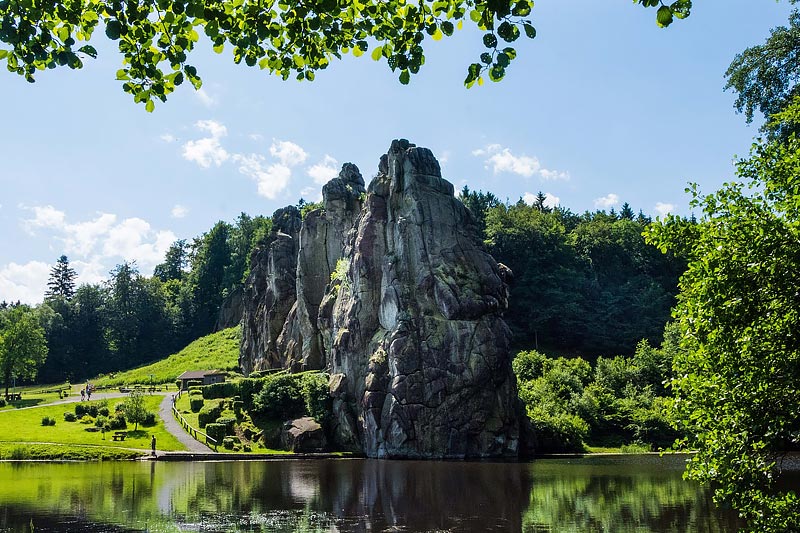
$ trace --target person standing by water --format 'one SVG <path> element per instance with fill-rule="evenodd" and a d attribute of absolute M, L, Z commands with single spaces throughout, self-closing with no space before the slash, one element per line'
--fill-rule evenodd
<path fill-rule="evenodd" d="M 151 438 L 151 442 L 152 456 L 156 457 L 156 438 L 154 434 Z"/>

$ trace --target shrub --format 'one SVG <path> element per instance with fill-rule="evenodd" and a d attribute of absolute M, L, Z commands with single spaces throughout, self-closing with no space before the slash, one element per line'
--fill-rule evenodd
<path fill-rule="evenodd" d="M 109 430 L 119 430 L 127 428 L 127 423 L 124 415 L 122 412 L 118 412 L 108 420 Z"/>
<path fill-rule="evenodd" d="M 205 386 L 202 389 L 203 398 L 207 399 L 226 398 L 239 394 L 239 387 L 237 382 L 225 381 L 227 382 L 218 383 Z"/>
<path fill-rule="evenodd" d="M 190 390 L 188 394 L 189 394 L 190 398 L 192 396 L 203 396 L 203 392 L 202 391 L 197 389 L 192 389 L 194 390 Z"/>
<path fill-rule="evenodd" d="M 0 408 L 5 407 L 6 405 L 6 400 L 4 398 L 0 398 Z"/>
<path fill-rule="evenodd" d="M 147 412 L 144 417 L 145 418 L 141 421 L 141 425 L 144 427 L 151 427 L 155 425 L 156 425 L 156 417 L 155 413 L 149 412 Z"/>
<path fill-rule="evenodd" d="M 254 398 L 254 411 L 274 420 L 285 420 L 302 416 L 305 412 L 305 404 L 298 375 L 283 374 L 269 378 L 261 391 Z"/>
<path fill-rule="evenodd" d="M 236 422 L 236 418 L 225 417 L 221 417 L 216 420 L 217 424 L 225 425 L 227 434 L 232 435 L 234 432 L 234 426 Z"/>
<path fill-rule="evenodd" d="M 10 453 L 10 458 L 13 460 L 24 460 L 29 458 L 30 456 L 29 450 L 25 447 L 19 446 L 12 449 Z"/>
<path fill-rule="evenodd" d="M 115 413 L 125 412 L 124 411 L 124 403 L 120 402 L 120 403 L 115 404 L 114 411 L 115 409 Z"/>
<path fill-rule="evenodd" d="M 226 425 L 217 423 L 208 423 L 205 428 L 205 431 L 208 436 L 214 439 L 220 444 L 226 435 Z"/>
<path fill-rule="evenodd" d="M 98 404 L 86 403 L 76 403 L 75 408 L 75 413 L 77 417 L 81 418 L 87 415 L 93 418 L 97 417 L 99 411 Z M 106 407 L 104 405 L 100 407 Z"/>
<path fill-rule="evenodd" d="M 251 446 L 248 444 L 244 444 L 243 447 L 243 451 L 247 452 L 251 452 Z"/>
<path fill-rule="evenodd" d="M 246 408 L 251 409 L 253 408 L 254 397 L 261 392 L 268 378 L 244 378 L 238 382 L 240 391 L 241 400 L 244 404 Z"/>
<path fill-rule="evenodd" d="M 220 417 L 222 410 L 221 402 L 215 402 L 206 404 L 198 413 L 198 423 L 201 428 L 206 426 L 208 424 L 213 422 Z"/>
<path fill-rule="evenodd" d="M 238 440 L 234 437 L 225 437 L 223 440 L 223 447 L 230 450 L 233 449 Z"/>
<path fill-rule="evenodd" d="M 196 397 L 190 397 L 190 405 L 191 411 L 196 413 L 200 411 L 204 404 L 204 399 L 201 397 L 194 396 Z"/>
<path fill-rule="evenodd" d="M 95 426 L 101 428 L 102 428 L 108 423 L 108 419 L 106 416 L 100 415 L 99 415 L 95 421 Z"/>
<path fill-rule="evenodd" d="M 515 357 L 512 363 L 513 370 L 519 381 L 523 382 L 532 380 L 543 375 L 545 368 L 549 361 L 548 357 L 534 350 L 519 352 Z"/>
<path fill-rule="evenodd" d="M 98 415 L 105 416 L 103 417 L 108 417 L 109 415 L 109 410 L 107 406 L 103 406 L 98 409 Z"/>
<path fill-rule="evenodd" d="M 41 425 L 44 426 L 55 426 L 56 422 L 55 418 L 52 418 L 48 416 L 46 416 L 41 419 Z"/>
<path fill-rule="evenodd" d="M 82 424 L 87 424 L 85 425 L 93 424 L 94 422 L 94 418 L 93 418 L 87 414 L 85 414 L 80 418 L 79 422 Z"/>
<path fill-rule="evenodd" d="M 77 419 L 75 413 L 71 412 L 67 411 L 69 412 L 64 412 L 63 417 L 65 422 L 75 422 Z"/>
<path fill-rule="evenodd" d="M 318 422 L 322 424 L 329 419 L 332 413 L 332 398 L 331 398 L 328 384 L 329 380 L 327 375 L 322 373 L 311 373 L 303 376 L 301 386 L 306 412 Z"/>

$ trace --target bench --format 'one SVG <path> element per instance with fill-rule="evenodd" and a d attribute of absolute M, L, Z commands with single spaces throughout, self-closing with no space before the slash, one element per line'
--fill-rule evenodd
<path fill-rule="evenodd" d="M 127 435 L 127 432 L 121 431 L 117 431 L 119 432 L 115 432 L 112 436 L 112 440 L 117 441 L 124 441 Z"/>
<path fill-rule="evenodd" d="M 10 393 L 6 395 L 6 401 L 21 401 L 21 393 Z"/>

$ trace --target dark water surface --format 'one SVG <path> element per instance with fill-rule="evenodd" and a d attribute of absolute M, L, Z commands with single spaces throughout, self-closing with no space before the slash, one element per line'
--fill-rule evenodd
<path fill-rule="evenodd" d="M 175 463 L 108 462 L 104 463 L 0 463 L 0 531 L 67 531 L 149 531 L 154 532 L 293 531 L 436 531 L 461 532 L 484 531 L 567 532 L 726 532 L 738 530 L 736 519 L 715 510 L 708 490 L 680 478 L 686 457 L 624 456 L 560 460 L 541 460 L 531 463 L 485 463 L 349 460 Z"/>

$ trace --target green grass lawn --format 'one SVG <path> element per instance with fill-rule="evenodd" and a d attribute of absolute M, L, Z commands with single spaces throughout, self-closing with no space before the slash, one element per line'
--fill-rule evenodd
<path fill-rule="evenodd" d="M 139 458 L 147 453 L 143 450 L 133 450 L 116 447 L 91 445 L 47 444 L 13 443 L 0 442 L 0 460 L 127 460 Z"/>
<path fill-rule="evenodd" d="M 142 384 L 150 384 L 152 375 L 152 382 L 158 384 L 168 383 L 173 385 L 177 377 L 185 371 L 198 370 L 221 370 L 238 371 L 240 329 L 238 326 L 211 334 L 196 340 L 177 353 L 157 362 L 131 370 L 106 376 L 101 376 L 89 381 L 99 387 L 115 387 L 123 385 Z"/>
<path fill-rule="evenodd" d="M 95 426 L 82 424 L 78 422 L 65 422 L 63 415 L 66 411 L 74 412 L 75 403 L 42 406 L 28 409 L 5 410 L 0 412 L 0 443 L 41 443 L 83 445 L 100 445 L 115 448 L 132 448 L 149 450 L 151 436 L 155 434 L 157 441 L 157 449 L 162 450 L 185 450 L 184 446 L 171 434 L 167 432 L 160 417 L 156 416 L 157 422 L 155 426 L 145 428 L 140 426 L 137 431 L 133 431 L 133 424 L 129 424 L 127 429 L 128 437 L 123 441 L 113 441 L 111 435 L 100 432 L 87 432 L 86 428 Z M 162 395 L 146 396 L 145 401 L 148 410 L 157 414 Z M 46 416 L 56 419 L 56 426 L 41 426 L 41 420 Z M 124 399 L 108 400 L 108 407 L 113 412 L 115 404 Z"/>

